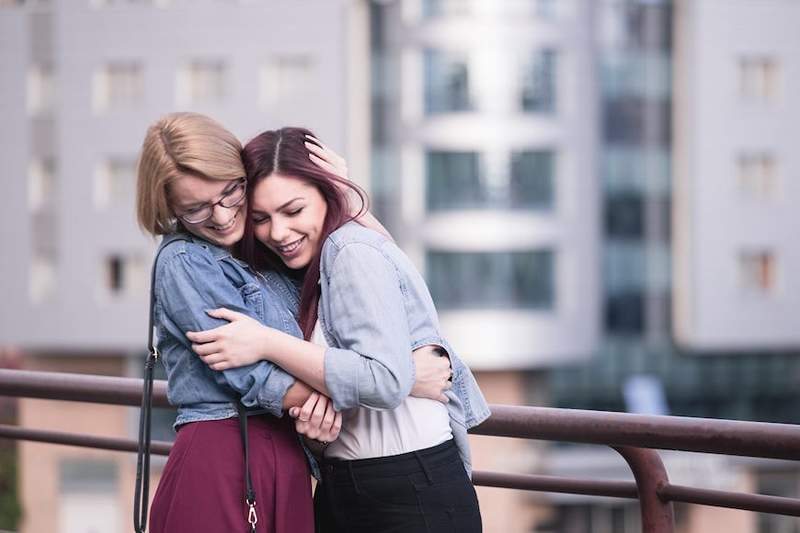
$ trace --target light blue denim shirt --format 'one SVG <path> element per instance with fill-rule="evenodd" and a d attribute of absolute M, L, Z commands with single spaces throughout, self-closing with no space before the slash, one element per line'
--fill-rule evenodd
<path fill-rule="evenodd" d="M 398 406 L 412 389 L 415 379 L 412 351 L 426 345 L 437 345 L 447 350 L 453 371 L 453 388 L 447 392 L 451 430 L 467 472 L 472 473 L 467 430 L 488 418 L 490 411 L 472 373 L 442 336 L 434 304 L 424 280 L 407 256 L 391 241 L 379 233 L 351 222 L 333 232 L 323 244 L 321 260 L 319 319 L 329 347 L 325 352 L 324 371 L 325 382 L 337 411 L 362 406 L 378 409 L 392 409 Z"/>
<path fill-rule="evenodd" d="M 168 399 L 178 410 L 175 427 L 190 422 L 225 419 L 237 416 L 236 402 L 238 397 L 249 410 L 264 411 L 276 417 L 283 416 L 282 403 L 286 392 L 295 381 L 294 377 L 270 362 L 262 361 L 249 366 L 221 371 L 213 371 L 191 350 L 191 343 L 185 336 L 186 331 L 200 331 L 224 325 L 227 321 L 210 317 L 205 311 L 223 307 L 245 314 L 266 325 L 298 337 L 302 334 L 295 317 L 299 304 L 297 290 L 290 280 L 275 272 L 256 273 L 244 263 L 232 257 L 228 251 L 188 234 L 166 236 L 161 245 L 156 267 L 155 292 L 155 317 L 158 346 L 168 378 Z M 315 462 L 309 457 L 313 474 L 319 475 Z"/>

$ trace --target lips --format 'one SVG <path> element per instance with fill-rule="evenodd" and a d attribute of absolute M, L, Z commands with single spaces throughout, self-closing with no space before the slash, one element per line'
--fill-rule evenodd
<path fill-rule="evenodd" d="M 282 257 L 289 258 L 296 256 L 300 251 L 302 246 L 306 239 L 306 237 L 302 237 L 290 243 L 284 245 L 280 245 L 275 247 L 276 250 Z"/>

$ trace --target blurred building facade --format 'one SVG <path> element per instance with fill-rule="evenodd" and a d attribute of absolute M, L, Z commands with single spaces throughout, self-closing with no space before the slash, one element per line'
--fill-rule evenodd
<path fill-rule="evenodd" d="M 800 271 L 800 253 L 796 238 L 800 217 L 796 206 L 800 196 L 800 188 L 794 176 L 800 175 L 800 163 L 796 147 L 800 109 L 794 97 L 800 84 L 800 36 L 796 30 L 800 14 L 800 4 L 789 2 L 700 2 L 682 2 L 676 20 L 676 41 L 675 252 L 675 333 L 682 344 L 701 350 L 783 348 L 800 345 L 800 333 L 795 316 L 800 304 L 800 281 L 790 273 Z"/>
<path fill-rule="evenodd" d="M 639 0 L 481 2 L 423 0 L 373 3 L 373 190 L 378 208 L 404 246 L 424 268 L 441 313 L 444 332 L 481 372 L 481 382 L 493 402 L 510 397 L 528 403 L 565 407 L 787 422 L 799 422 L 800 360 L 792 320 L 798 292 L 785 276 L 797 251 L 786 240 L 797 225 L 790 207 L 797 192 L 791 182 L 769 192 L 786 211 L 775 211 L 769 202 L 728 226 L 718 219 L 717 231 L 749 223 L 761 239 L 749 243 L 757 258 L 719 251 L 719 236 L 699 227 L 686 209 L 700 209 L 706 217 L 718 218 L 718 211 L 737 212 L 719 181 L 731 180 L 730 161 L 702 170 L 697 165 L 734 151 L 715 140 L 724 136 L 717 116 L 747 117 L 735 127 L 757 147 L 744 146 L 740 173 L 774 174 L 774 153 L 793 140 L 789 102 L 759 117 L 747 102 L 735 110 L 715 97 L 716 82 L 724 92 L 762 82 L 719 76 L 719 69 L 773 72 L 778 62 L 784 77 L 763 83 L 779 94 L 793 94 L 795 38 L 787 33 L 800 19 L 792 2 L 678 2 Z M 503 301 L 503 325 L 498 327 L 483 309 L 468 322 L 470 299 L 478 295 L 484 309 L 493 306 L 492 285 L 510 286 L 518 298 L 526 292 L 512 266 L 502 270 L 487 257 L 508 244 L 521 248 L 556 242 L 556 263 L 582 245 L 579 275 L 586 275 L 580 302 L 596 308 L 581 316 L 597 323 L 541 334 L 547 311 L 525 312 L 525 301 Z M 481 499 L 506 512 L 490 516 L 489 531 L 639 531 L 638 508 L 626 502 L 554 495 L 532 500 L 492 489 L 480 489 Z M 612 453 L 583 447 L 505 446 L 494 441 L 494 454 L 480 456 L 478 468 L 629 479 L 626 465 Z M 750 463 L 670 455 L 664 459 L 677 480 L 700 486 L 797 496 L 798 472 Z M 753 278 L 774 284 L 776 299 L 746 307 L 734 305 L 735 295 L 701 297 L 679 273 L 689 263 L 693 275 L 712 279 L 709 290 L 731 279 L 718 273 L 721 261 L 737 262 Z M 696 507 L 679 508 L 681 531 L 766 531 L 793 526 L 791 519 Z M 514 164 L 518 146 L 531 152 L 555 147 L 550 186 L 555 203 L 530 204 L 526 184 L 539 183 L 541 167 Z M 681 305 L 683 298 L 729 325 L 724 344 L 704 345 L 680 334 L 680 327 L 701 328 Z M 527 107 L 550 87 L 558 87 L 550 109 Z M 682 150 L 702 139 L 708 144 L 686 168 Z M 441 273 L 437 246 L 462 255 Z M 762 251 L 777 239 L 781 266 L 776 268 Z M 792 176 L 792 157 L 782 154 L 781 175 Z M 700 108 L 717 113 L 712 121 L 700 112 L 687 123 L 681 118 Z M 564 262 L 554 269 L 556 278 L 572 280 Z M 569 207 L 586 208 L 585 218 L 569 219 Z M 569 233 L 572 220 L 584 225 L 587 234 Z M 697 72 L 704 72 L 707 94 L 697 89 Z M 554 311 L 569 298 L 556 289 Z M 493 208 L 503 207 L 503 223 L 495 225 Z M 518 56 L 533 53 L 528 73 Z M 589 164 L 569 167 L 569 153 Z M 720 467 L 731 475 L 714 478 L 707 473 Z M 764 138 L 758 134 L 778 122 L 783 125 Z M 561 231 L 538 241 L 554 223 Z M 722 242 L 740 242 L 735 230 Z M 547 278 L 529 264 L 527 274 Z M 745 26 L 744 40 L 730 35 Z M 485 255 L 480 263 L 462 252 Z M 757 324 L 777 318 L 762 332 Z M 711 245 L 700 254 L 698 239 Z M 515 323 L 526 334 L 511 335 Z M 736 327 L 733 315 L 750 329 Z M 775 21 L 777 32 L 764 31 Z M 550 351 L 552 339 L 562 349 Z"/>
<path fill-rule="evenodd" d="M 606 0 L 597 2 L 597 48 L 601 85 L 603 259 L 603 333 L 599 351 L 584 365 L 556 368 L 550 373 L 551 400 L 554 406 L 795 423 L 799 422 L 800 353 L 786 309 L 799 295 L 794 281 L 777 277 L 776 258 L 791 265 L 797 252 L 786 240 L 796 223 L 792 214 L 782 214 L 745 191 L 772 171 L 772 154 L 792 152 L 781 147 L 793 136 L 779 133 L 792 128 L 798 115 L 787 104 L 778 112 L 747 97 L 752 56 L 779 63 L 786 74 L 773 89 L 789 93 L 796 86 L 797 38 L 785 29 L 800 21 L 796 5 L 785 2 L 689 1 L 683 2 Z M 671 477 L 694 486 L 798 496 L 798 469 L 731 460 L 722 468 L 728 476 L 708 476 L 717 458 L 705 456 L 685 458 L 664 455 Z M 639 531 L 635 506 L 563 499 L 553 525 L 556 531 Z M 791 531 L 798 526 L 794 519 L 690 506 L 678 508 L 679 528 L 684 531 Z M 579 447 L 553 453 L 549 464 L 553 473 L 579 475 L 581 470 L 619 478 L 625 468 L 614 455 Z M 773 192 L 776 204 L 791 205 L 798 192 L 792 186 Z M 792 175 L 792 156 L 788 156 L 785 171 Z"/>
<path fill-rule="evenodd" d="M 369 115 L 363 104 L 368 94 L 368 26 L 366 3 L 341 0 L 246 2 L 171 0 L 135 1 L 95 0 L 0 2 L 0 158 L 3 162 L 4 206 L 0 213 L 4 230 L 0 258 L 0 292 L 5 297 L 0 322 L 0 344 L 22 348 L 26 369 L 126 376 L 140 375 L 145 353 L 150 258 L 158 242 L 143 235 L 136 225 L 134 207 L 136 160 L 147 125 L 163 114 L 181 109 L 209 114 L 245 141 L 261 131 L 286 125 L 306 125 L 348 157 L 353 176 L 367 176 Z M 22 519 L 19 532 L 129 531 L 136 457 L 124 454 L 22 442 L 18 446 Z M 138 409 L 21 399 L 18 406 L 20 426 L 117 437 L 135 437 Z M 171 439 L 172 411 L 159 412 L 156 438 Z M 153 470 L 155 488 L 162 461 Z"/>
<path fill-rule="evenodd" d="M 377 202 L 404 250 L 423 267 L 444 328 L 456 346 L 464 346 L 468 362 L 479 370 L 545 367 L 557 361 L 581 359 L 595 348 L 598 334 L 598 252 L 596 132 L 585 124 L 596 121 L 595 82 L 592 52 L 590 2 L 499 2 L 423 1 L 382 3 L 374 8 L 373 30 L 373 185 Z"/>
<path fill-rule="evenodd" d="M 135 376 L 141 371 L 146 313 L 149 260 L 155 245 L 136 229 L 132 201 L 136 154 L 147 124 L 165 112 L 190 109 L 214 116 L 244 140 L 266 128 L 290 124 L 307 125 L 345 154 L 354 177 L 367 179 L 378 213 L 428 279 L 447 336 L 473 367 L 491 402 L 800 423 L 800 358 L 793 318 L 797 310 L 797 245 L 790 241 L 798 221 L 790 201 L 798 196 L 792 141 L 798 111 L 790 101 L 798 85 L 797 3 L 784 0 L 372 0 L 271 0 L 263 3 L 214 0 L 41 0 L 0 2 L 0 149 L 6 186 L 3 247 L 16 253 L 0 254 L 0 289 L 8 302 L 0 318 L 0 343 L 21 347 L 29 369 Z M 128 455 L 20 443 L 24 531 L 127 531 L 135 464 Z M 629 502 L 552 496 L 481 488 L 486 531 L 638 532 L 637 506 Z M 610 478 L 630 477 L 622 461 L 605 450 L 473 437 L 476 468 Z M 798 496 L 798 473 L 741 462 L 665 456 L 669 472 L 679 483 L 700 484 L 713 478 L 718 488 Z M 20 425 L 114 436 L 134 436 L 135 410 L 28 400 L 20 402 Z M 678 510 L 681 531 L 796 532 L 796 521 L 689 506 Z M 161 412 L 158 438 L 169 438 L 170 412 Z"/>

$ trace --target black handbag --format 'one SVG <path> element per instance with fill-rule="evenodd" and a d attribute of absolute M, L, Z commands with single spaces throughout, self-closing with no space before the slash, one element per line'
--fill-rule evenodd
<path fill-rule="evenodd" d="M 155 278 L 157 261 L 162 249 L 159 250 L 154 259 L 151 274 L 148 338 L 148 354 L 144 369 L 143 391 L 139 423 L 137 461 L 134 501 L 134 532 L 139 533 L 145 533 L 147 524 L 149 499 L 149 485 L 151 442 L 152 410 L 152 395 L 155 365 L 160 360 L 160 355 L 154 343 L 153 335 L 155 323 L 154 313 L 155 303 Z M 249 450 L 247 434 L 247 413 L 243 404 L 237 400 L 237 406 L 244 459 L 245 479 L 246 483 L 244 496 L 248 509 L 247 522 L 249 526 L 248 533 L 256 533 L 256 526 L 258 519 L 255 507 L 256 496 L 252 484 L 249 467 Z"/>

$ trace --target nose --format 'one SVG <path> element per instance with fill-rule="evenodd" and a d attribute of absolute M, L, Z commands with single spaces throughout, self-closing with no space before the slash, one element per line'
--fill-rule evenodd
<path fill-rule="evenodd" d="M 219 225 L 224 225 L 230 222 L 235 215 L 239 207 L 227 208 L 218 204 L 214 206 L 212 214 L 212 220 L 214 224 Z"/>
<path fill-rule="evenodd" d="M 270 238 L 274 243 L 279 244 L 285 241 L 288 236 L 290 232 L 288 227 L 284 220 L 280 217 L 273 217 L 270 222 Z"/>

